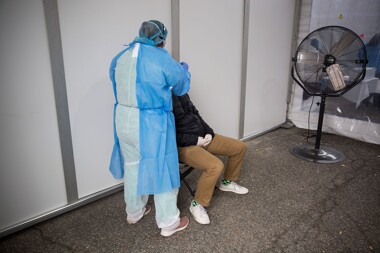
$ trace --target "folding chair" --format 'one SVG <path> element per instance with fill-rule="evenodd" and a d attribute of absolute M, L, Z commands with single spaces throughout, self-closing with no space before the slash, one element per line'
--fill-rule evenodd
<path fill-rule="evenodd" d="M 195 190 L 192 189 L 189 184 L 186 180 L 186 176 L 188 176 L 194 169 L 194 168 L 186 164 L 180 163 L 179 164 L 180 176 L 180 180 L 184 183 L 187 188 L 192 196 L 194 197 L 195 193 Z"/>

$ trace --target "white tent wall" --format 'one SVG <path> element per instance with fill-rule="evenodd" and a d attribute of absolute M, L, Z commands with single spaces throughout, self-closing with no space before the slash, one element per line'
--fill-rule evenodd
<path fill-rule="evenodd" d="M 292 43 L 296 0 L 255 0 L 250 3 L 247 67 L 247 74 L 245 100 L 244 137 L 253 136 L 269 130 L 286 122 L 287 95 L 289 84 L 289 76 L 291 64 L 291 53 Z"/>
<path fill-rule="evenodd" d="M 0 237 L 69 210 L 111 193 L 120 188 L 122 181 L 114 180 L 108 170 L 108 165 L 113 143 L 113 106 L 114 102 L 112 86 L 108 76 L 109 65 L 113 57 L 135 38 L 142 21 L 149 19 L 159 19 L 171 30 L 171 1 L 124 1 L 119 0 L 107 1 L 11 0 L 0 1 L 1 21 L 0 29 L 1 35 L 1 115 L 1 182 Z M 52 76 L 59 63 L 50 61 L 48 37 L 51 20 L 46 20 L 44 13 L 51 12 L 51 6 L 57 6 L 56 16 L 61 34 L 53 30 L 52 44 L 57 39 L 61 40 L 64 65 L 57 67 L 64 69 L 63 92 L 67 92 L 68 122 L 63 122 L 64 127 L 71 125 L 71 135 L 64 134 L 60 141 L 59 130 L 60 108 L 56 108 Z M 67 173 L 62 157 L 66 151 L 60 150 L 60 142 L 69 144 L 75 165 Z M 171 52 L 171 39 L 169 34 L 166 48 Z M 58 52 L 50 52 L 55 56 Z M 65 183 L 71 188 L 66 188 Z"/>
<path fill-rule="evenodd" d="M 77 207 L 122 188 L 122 181 L 113 179 L 108 170 L 108 165 L 113 143 L 113 91 L 108 75 L 110 60 L 136 37 L 141 21 L 149 19 L 159 19 L 168 27 L 169 35 L 166 48 L 179 56 L 179 60 L 188 62 L 192 74 L 191 97 L 204 118 L 218 133 L 237 138 L 247 137 L 272 128 L 285 121 L 288 72 L 295 0 L 277 1 L 251 0 L 163 0 L 159 1 L 143 0 L 30 0 L 1 0 L 0 7 L 1 90 L 0 125 L 1 156 L 0 237 L 7 234 Z M 258 52 L 265 65 L 275 65 L 276 75 L 270 70 L 271 66 L 262 66 L 255 62 Z M 261 78 L 256 81 L 256 75 L 262 74 Z M 57 28 L 50 26 L 56 21 Z M 247 25 L 249 15 L 253 17 Z"/>
<path fill-rule="evenodd" d="M 192 75 L 192 86 L 189 94 L 204 118 L 218 133 L 236 138 L 249 138 L 278 126 L 286 121 L 287 95 L 289 83 L 289 77 L 295 5 L 296 0 L 276 1 L 272 0 L 232 1 L 226 0 L 220 1 L 182 0 L 180 4 L 180 60 L 189 62 Z M 248 48 L 243 48 L 246 35 Z M 243 134 L 239 131 L 243 124 Z M 250 27 L 244 32 L 244 26 Z M 246 71 L 241 70 L 246 67 Z"/>
<path fill-rule="evenodd" d="M 0 85 L 0 142 L 1 146 L 0 159 L 0 232 L 8 227 L 41 214 L 66 205 L 67 201 L 57 121 L 50 60 L 43 4 L 40 0 L 25 1 L 21 0 L 1 0 L 0 5 Z"/>
<path fill-rule="evenodd" d="M 244 1 L 216 0 L 180 0 L 180 60 L 188 63 L 190 67 L 189 70 L 192 75 L 191 86 L 189 94 L 192 100 L 204 119 L 217 133 L 235 138 L 239 138 L 239 114 L 241 79 L 242 55 Z"/>
<path fill-rule="evenodd" d="M 365 0 L 360 2 L 353 0 L 347 0 L 344 5 L 340 5 L 341 1 L 309 0 L 301 1 L 301 8 L 297 46 L 311 32 L 318 28 L 331 25 L 336 25 L 346 27 L 352 30 L 359 35 L 363 34 L 363 42 L 366 44 L 375 32 L 379 32 L 380 16 L 379 1 L 375 0 Z M 380 125 L 377 120 L 373 120 L 370 115 L 380 115 L 370 107 L 363 109 L 363 106 L 357 113 L 354 106 L 349 114 L 347 109 L 343 109 L 339 107 L 339 102 L 345 102 L 337 98 L 331 97 L 326 100 L 328 104 L 337 103 L 336 111 L 340 113 L 331 114 L 325 110 L 322 131 L 345 136 L 370 143 L 380 144 Z M 319 116 L 319 107 L 315 105 L 321 100 L 318 96 L 308 100 L 308 102 L 303 101 L 303 90 L 294 82 L 292 88 L 292 97 L 289 109 L 289 118 L 297 127 L 316 130 Z M 357 87 L 364 85 L 367 79 L 364 79 Z M 344 98 L 349 94 L 347 93 L 341 97 Z M 313 107 L 309 101 L 313 101 Z M 361 114 L 360 117 L 354 113 Z M 350 117 L 343 116 L 350 114 Z M 351 93 L 355 90 L 354 88 Z"/>
<path fill-rule="evenodd" d="M 113 144 L 113 108 L 114 100 L 111 82 L 108 75 L 110 62 L 115 55 L 122 50 L 138 35 L 138 30 L 143 20 L 156 19 L 164 23 L 171 32 L 171 0 L 159 1 L 142 0 L 138 1 L 113 0 L 109 1 L 95 0 L 58 0 L 66 81 L 75 164 L 75 168 L 78 187 L 78 196 L 83 197 L 103 189 L 113 186 L 121 181 L 114 179 L 107 169 Z M 167 50 L 171 51 L 171 40 L 169 36 Z"/>

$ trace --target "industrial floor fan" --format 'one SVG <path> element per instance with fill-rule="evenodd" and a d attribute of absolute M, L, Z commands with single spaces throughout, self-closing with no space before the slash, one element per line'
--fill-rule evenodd
<path fill-rule="evenodd" d="M 296 51 L 294 59 L 292 57 L 293 65 L 291 73 L 292 77 L 296 82 L 308 95 L 321 97 L 319 112 L 315 146 L 307 144 L 296 147 L 290 149 L 291 154 L 299 158 L 310 161 L 321 163 L 332 163 L 344 160 L 344 155 L 340 152 L 331 148 L 320 145 L 325 105 L 326 97 L 339 97 L 359 83 L 364 79 L 366 71 L 366 65 L 368 62 L 366 49 L 364 44 L 360 37 L 352 31 L 346 28 L 338 26 L 327 26 L 318 29 L 312 32 L 301 42 Z"/>

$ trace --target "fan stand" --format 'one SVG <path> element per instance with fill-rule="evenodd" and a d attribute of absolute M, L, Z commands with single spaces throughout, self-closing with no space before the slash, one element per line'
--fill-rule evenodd
<path fill-rule="evenodd" d="M 335 163 L 343 161 L 345 157 L 342 153 L 329 147 L 320 146 L 322 128 L 325 106 L 326 95 L 324 93 L 321 97 L 320 109 L 319 114 L 317 130 L 316 141 L 314 146 L 307 144 L 296 147 L 290 150 L 290 153 L 295 156 L 302 159 L 318 163 Z"/>

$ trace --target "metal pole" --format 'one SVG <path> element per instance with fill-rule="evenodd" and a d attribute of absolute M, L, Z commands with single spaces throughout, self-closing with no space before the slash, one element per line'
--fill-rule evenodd
<path fill-rule="evenodd" d="M 322 127 L 324 114 L 325 106 L 326 95 L 322 95 L 321 98 L 320 108 L 319 112 L 319 116 L 317 130 L 316 141 L 315 145 L 315 149 L 318 150 L 320 149 L 320 145 L 321 137 Z"/>
<path fill-rule="evenodd" d="M 66 84 L 64 68 L 63 53 L 59 19 L 58 0 L 43 0 L 47 31 L 53 80 L 54 91 L 56 107 L 61 149 L 64 174 L 67 198 L 68 205 L 74 203 L 78 200 L 78 191 L 74 159 L 72 139 L 68 104 Z"/>

